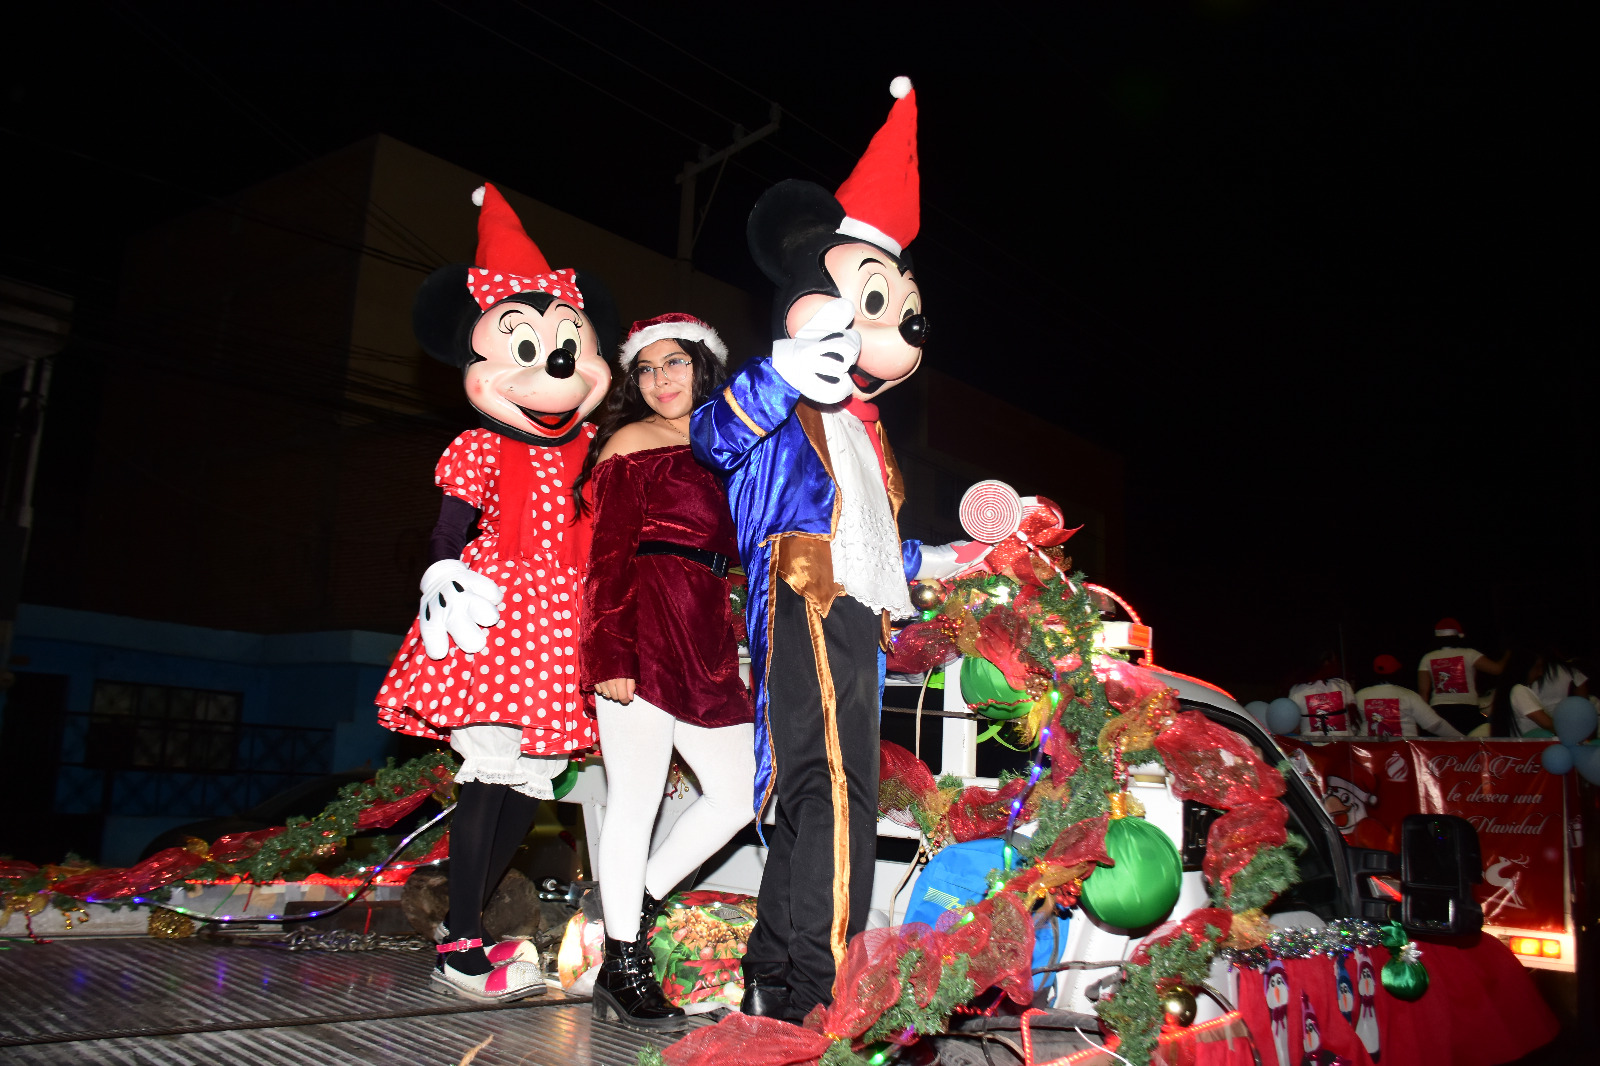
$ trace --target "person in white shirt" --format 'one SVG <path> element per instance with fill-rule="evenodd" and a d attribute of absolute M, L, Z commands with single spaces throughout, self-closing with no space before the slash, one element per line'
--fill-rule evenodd
<path fill-rule="evenodd" d="M 1541 703 L 1534 686 L 1546 675 L 1544 657 L 1531 651 L 1518 650 L 1512 654 L 1495 692 L 1490 735 L 1497 737 L 1545 738 L 1554 736 L 1554 724 L 1551 715 Z"/>
<path fill-rule="evenodd" d="M 1563 661 L 1556 652 L 1546 652 L 1543 675 L 1531 687 L 1543 709 L 1550 713 L 1568 695 L 1588 696 L 1588 677 L 1574 665 Z"/>
<path fill-rule="evenodd" d="M 1460 731 L 1466 734 L 1483 723 L 1483 713 L 1480 709 L 1477 674 L 1501 675 L 1508 655 L 1496 660 L 1460 643 L 1464 637 L 1460 622 L 1448 617 L 1436 623 L 1435 636 L 1444 639 L 1445 644 L 1421 657 L 1418 668 L 1418 691 L 1434 709 Z"/>
<path fill-rule="evenodd" d="M 1421 730 L 1440 737 L 1459 739 L 1464 735 L 1441 716 L 1415 692 L 1395 683 L 1402 668 L 1400 660 L 1384 653 L 1373 660 L 1371 683 L 1354 694 L 1354 701 L 1362 720 L 1361 735 L 1377 738 L 1417 736 Z"/>
<path fill-rule="evenodd" d="M 1296 685 L 1290 689 L 1288 696 L 1299 706 L 1301 713 L 1300 733 L 1304 735 L 1325 736 L 1355 736 L 1357 724 L 1352 713 L 1355 702 L 1352 686 L 1343 677 L 1327 676 L 1325 671 L 1319 671 L 1318 679 Z M 1329 664 L 1327 671 L 1336 669 Z"/>

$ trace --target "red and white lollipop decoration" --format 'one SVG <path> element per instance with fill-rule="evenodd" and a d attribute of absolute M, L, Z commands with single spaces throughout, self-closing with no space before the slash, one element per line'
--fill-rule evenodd
<path fill-rule="evenodd" d="M 1020 527 L 1023 513 L 1020 497 L 1011 486 L 1001 481 L 992 479 L 975 483 L 964 494 L 959 505 L 959 517 L 964 530 L 972 539 L 989 544 L 996 544 L 1017 533 Z"/>
<path fill-rule="evenodd" d="M 1026 549 L 1040 555 L 1072 589 L 1071 581 L 1061 567 L 1030 538 L 1022 527 L 1031 507 L 1036 512 L 1041 502 L 1051 507 L 1058 525 L 1060 516 L 1053 504 L 1031 497 L 1025 502 L 1008 483 L 991 479 L 975 483 L 964 494 L 959 506 L 959 516 L 965 532 L 976 541 L 991 545 L 998 545 L 1015 537 Z M 1058 543 L 1054 538 L 1042 540 L 1043 545 Z"/>

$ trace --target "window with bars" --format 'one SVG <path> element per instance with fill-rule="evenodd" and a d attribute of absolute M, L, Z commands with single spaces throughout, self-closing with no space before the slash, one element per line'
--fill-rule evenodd
<path fill-rule="evenodd" d="M 97 680 L 86 739 L 85 766 L 104 769 L 201 770 L 226 771 L 233 768 L 238 741 L 242 693 Z"/>

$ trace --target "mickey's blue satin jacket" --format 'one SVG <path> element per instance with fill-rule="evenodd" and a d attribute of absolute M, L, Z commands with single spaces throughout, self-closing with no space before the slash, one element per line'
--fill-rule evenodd
<path fill-rule="evenodd" d="M 695 457 L 725 481 L 748 585 L 746 620 L 755 708 L 755 806 L 758 819 L 772 788 L 774 768 L 768 725 L 769 694 L 766 687 L 768 627 L 777 540 L 785 535 L 808 534 L 830 541 L 832 537 L 836 487 L 821 456 L 827 445 L 810 437 L 795 412 L 802 395 L 773 369 L 768 357 L 748 361 L 728 379 L 724 388 L 692 414 L 691 441 Z M 921 541 L 902 541 L 902 555 L 908 581 L 921 565 Z"/>

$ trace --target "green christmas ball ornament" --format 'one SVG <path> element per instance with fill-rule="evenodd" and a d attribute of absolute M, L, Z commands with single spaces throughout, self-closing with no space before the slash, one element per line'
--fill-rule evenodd
<path fill-rule="evenodd" d="M 1106 851 L 1115 862 L 1114 866 L 1097 868 L 1084 882 L 1081 901 L 1090 914 L 1103 924 L 1126 930 L 1140 929 L 1153 925 L 1166 917 L 1176 902 L 1181 888 L 1182 868 L 1178 851 L 1166 834 L 1156 826 L 1139 817 L 1120 817 L 1109 822 L 1105 837 Z"/>
<path fill-rule="evenodd" d="M 1024 691 L 1012 688 L 1001 671 L 985 658 L 969 655 L 963 662 L 960 675 L 961 693 L 969 708 L 989 718 L 997 720 L 1009 720 L 1025 715 L 1035 701 Z"/>
<path fill-rule="evenodd" d="M 574 788 L 583 769 L 583 764 L 569 761 L 565 769 L 551 781 L 554 798 L 558 800 L 562 799 Z"/>

